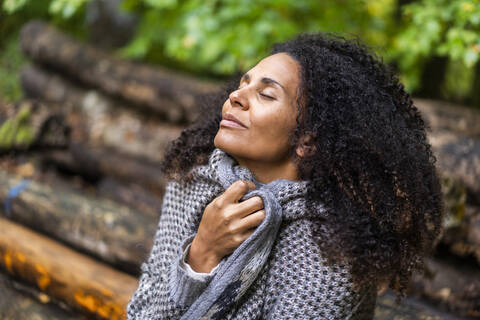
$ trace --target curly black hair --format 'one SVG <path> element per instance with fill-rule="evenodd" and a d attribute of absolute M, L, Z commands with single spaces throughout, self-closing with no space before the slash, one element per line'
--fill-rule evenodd
<path fill-rule="evenodd" d="M 397 291 L 399 298 L 405 296 L 412 271 L 423 270 L 424 258 L 431 253 L 441 232 L 444 207 L 439 177 L 435 165 L 436 159 L 426 138 L 427 126 L 395 73 L 358 38 L 349 39 L 330 33 L 303 33 L 286 42 L 274 44 L 271 54 L 283 52 L 294 58 L 300 66 L 301 78 L 299 90 L 297 126 L 290 138 L 291 157 L 297 165 L 301 179 L 311 181 L 306 197 L 308 210 L 315 210 L 314 203 L 322 203 L 327 210 L 315 220 L 314 236 L 320 248 L 331 262 L 348 261 L 352 266 L 352 276 L 357 285 L 388 286 Z M 205 99 L 202 115 L 192 126 L 183 130 L 182 135 L 168 146 L 161 168 L 169 178 L 188 179 L 188 172 L 192 166 L 207 163 L 209 155 L 214 148 L 213 141 L 219 127 L 222 106 L 231 91 L 238 87 L 239 73 L 220 92 Z M 309 152 L 299 157 L 294 150 L 302 144 Z"/>

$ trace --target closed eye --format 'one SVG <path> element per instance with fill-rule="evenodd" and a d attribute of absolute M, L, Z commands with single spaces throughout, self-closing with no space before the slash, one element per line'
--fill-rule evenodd
<path fill-rule="evenodd" d="M 260 95 L 270 100 L 275 100 L 275 98 L 271 96 L 260 93 Z"/>

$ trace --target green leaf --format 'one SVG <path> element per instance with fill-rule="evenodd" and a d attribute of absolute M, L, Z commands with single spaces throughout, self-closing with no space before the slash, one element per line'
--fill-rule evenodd
<path fill-rule="evenodd" d="M 177 7 L 177 0 L 144 0 L 145 3 L 150 6 L 157 9 L 164 9 L 175 8 L 176 5 Z"/>
<path fill-rule="evenodd" d="M 480 24 L 480 12 L 474 12 L 469 18 L 469 22 L 474 26 L 479 26 Z"/>
<path fill-rule="evenodd" d="M 54 0 L 50 3 L 49 10 L 50 14 L 59 15 L 65 19 L 71 18 L 80 8 L 82 6 L 87 2 L 92 1 L 90 0 Z"/>
<path fill-rule="evenodd" d="M 0 147 L 4 148 L 8 148 L 11 147 L 14 141 L 15 136 L 17 127 L 15 122 L 14 119 L 7 119 L 0 127 Z"/>
<path fill-rule="evenodd" d="M 470 49 L 466 50 L 463 56 L 463 60 L 466 66 L 470 68 L 474 66 L 478 60 L 479 58 L 479 54 L 472 48 L 468 48 Z"/>
<path fill-rule="evenodd" d="M 117 55 L 118 53 L 120 57 L 127 58 L 133 58 L 137 59 L 145 57 L 150 47 L 151 42 L 150 39 L 144 36 L 140 36 L 138 37 L 137 37 L 126 46 L 118 50 L 117 51 Z"/>
<path fill-rule="evenodd" d="M 120 8 L 128 12 L 132 12 L 139 8 L 141 3 L 142 3 L 142 0 L 123 0 L 121 3 Z"/>
<path fill-rule="evenodd" d="M 4 0 L 3 5 L 3 9 L 9 14 L 11 14 L 19 10 L 23 7 L 24 7 L 27 2 L 27 0 Z"/>

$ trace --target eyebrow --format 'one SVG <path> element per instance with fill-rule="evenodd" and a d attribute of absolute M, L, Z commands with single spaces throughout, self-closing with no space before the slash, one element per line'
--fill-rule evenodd
<path fill-rule="evenodd" d="M 262 83 L 267 84 L 275 84 L 279 86 L 286 92 L 286 89 L 283 87 L 284 86 L 275 80 L 267 77 L 263 77 L 261 80 Z M 246 73 L 241 77 L 240 82 L 241 82 L 245 80 L 246 81 L 250 80 L 250 77 L 248 73 Z"/>

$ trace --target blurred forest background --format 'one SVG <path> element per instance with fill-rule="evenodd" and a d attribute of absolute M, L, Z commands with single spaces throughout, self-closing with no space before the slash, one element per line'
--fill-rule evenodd
<path fill-rule="evenodd" d="M 480 66 L 479 62 L 480 46 L 480 4 L 475 0 L 354 0 L 319 1 L 315 0 L 244 0 L 240 1 L 228 0 L 138 0 L 110 1 L 108 5 L 93 0 L 3 0 L 0 16 L 0 94 L 12 101 L 19 98 L 18 70 L 25 60 L 19 52 L 18 35 L 20 26 L 29 19 L 38 18 L 48 21 L 79 39 L 114 50 L 118 56 L 171 67 L 206 77 L 223 78 L 239 70 L 245 71 L 267 54 L 272 43 L 290 38 L 300 32 L 327 31 L 336 32 L 347 36 L 359 36 L 398 71 L 407 89 L 415 95 L 464 103 L 480 108 Z M 110 25 L 102 34 L 101 24 Z M 119 7 L 112 8 L 112 3 L 117 3 Z"/>
<path fill-rule="evenodd" d="M 359 37 L 397 72 L 430 128 L 428 137 L 435 155 L 446 203 L 445 228 L 433 257 L 427 261 L 425 274 L 414 276 L 408 296 L 402 305 L 395 305 L 390 291 L 379 291 L 375 320 L 402 319 L 467 319 L 480 318 L 480 0 L 114 0 L 0 0 L 0 319 L 125 319 L 125 306 L 136 288 L 141 265 L 149 253 L 158 221 L 166 181 L 158 167 L 166 146 L 198 115 L 197 100 L 214 91 L 233 74 L 246 71 L 267 55 L 272 44 L 292 37 L 301 32 L 335 32 L 348 38 Z"/>

